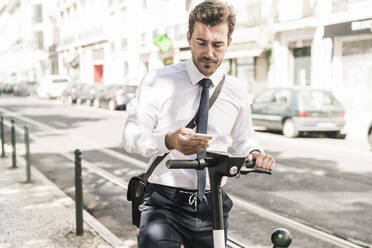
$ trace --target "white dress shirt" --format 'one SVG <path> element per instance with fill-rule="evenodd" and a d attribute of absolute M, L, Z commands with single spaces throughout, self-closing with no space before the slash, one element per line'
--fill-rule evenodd
<path fill-rule="evenodd" d="M 165 144 L 165 135 L 187 125 L 197 112 L 201 96 L 202 87 L 197 83 L 204 78 L 191 59 L 185 62 L 175 64 L 150 72 L 145 76 L 138 89 L 136 98 L 132 102 L 133 107 L 128 115 L 123 134 L 122 145 L 127 152 L 139 154 L 146 157 L 152 157 L 148 165 L 149 166 L 157 156 L 169 152 L 168 156 L 158 165 L 150 177 L 148 182 L 188 189 L 197 189 L 197 180 L 196 171 L 192 169 L 168 169 L 164 163 L 169 159 L 196 159 L 196 154 L 186 156 L 176 150 L 168 150 Z M 257 141 L 252 127 L 251 118 L 250 102 L 243 83 L 235 77 L 226 75 L 223 87 L 216 101 L 209 111 L 208 124 L 208 134 L 214 137 L 210 142 L 209 151 L 227 151 L 230 145 L 237 152 L 245 156 L 255 149 L 262 150 Z M 223 74 L 220 67 L 214 74 L 209 77 L 212 81 L 209 94 L 211 97 L 216 87 L 223 77 Z M 207 175 L 207 189 L 209 189 L 209 179 Z M 225 184 L 225 178 L 221 184 Z"/>

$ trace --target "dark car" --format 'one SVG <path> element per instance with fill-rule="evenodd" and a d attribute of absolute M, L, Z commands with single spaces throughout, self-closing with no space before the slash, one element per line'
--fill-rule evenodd
<path fill-rule="evenodd" d="M 252 103 L 252 121 L 255 126 L 262 126 L 270 130 L 281 130 L 285 136 L 293 138 L 302 133 L 317 132 L 322 132 L 333 138 L 345 138 L 345 134 L 340 133 L 345 125 L 345 120 L 344 116 L 345 112 L 344 108 L 331 92 L 327 91 L 308 88 L 270 88 L 259 93 L 254 99 Z"/>

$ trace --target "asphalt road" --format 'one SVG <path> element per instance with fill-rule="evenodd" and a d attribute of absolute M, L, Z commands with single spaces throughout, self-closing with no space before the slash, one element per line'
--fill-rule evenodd
<path fill-rule="evenodd" d="M 267 153 L 274 155 L 277 165 L 272 176 L 258 174 L 245 176 L 238 179 L 230 179 L 224 190 L 237 199 L 230 216 L 230 227 L 229 236 L 248 247 L 271 247 L 270 234 L 276 227 L 284 227 L 291 231 L 293 238 L 292 247 L 354 247 L 372 247 L 372 153 L 365 141 L 329 139 L 319 136 L 305 137 L 290 139 L 276 133 L 264 132 L 257 132 L 257 136 Z M 31 139 L 32 164 L 40 170 L 72 197 L 74 197 L 73 150 L 78 149 L 83 151 L 84 179 L 84 200 L 86 209 L 118 236 L 124 240 L 134 241 L 133 233 L 134 229 L 130 224 L 130 206 L 126 199 L 126 190 L 119 184 L 127 182 L 130 177 L 142 170 L 148 159 L 124 152 L 120 147 L 122 129 L 126 118 L 126 113 L 122 111 L 113 112 L 85 106 L 72 106 L 64 105 L 57 101 L 49 101 L 30 98 L 13 97 L 1 95 L 0 100 L 0 110 L 8 123 L 12 115 L 16 120 L 18 129 L 22 129 L 26 123 L 29 127 Z M 18 144 L 17 150 L 22 151 L 23 136 L 18 132 L 17 136 Z M 332 241 L 332 236 L 345 241 L 346 245 Z M 95 172 L 101 170 L 109 175 L 105 178 Z M 10 143 L 9 134 L 6 141 Z"/>

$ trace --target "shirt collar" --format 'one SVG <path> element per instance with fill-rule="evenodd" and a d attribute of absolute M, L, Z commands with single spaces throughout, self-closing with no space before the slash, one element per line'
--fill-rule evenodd
<path fill-rule="evenodd" d="M 197 68 L 191 58 L 186 62 L 186 69 L 192 84 L 195 85 L 201 80 L 204 78 L 206 78 Z M 223 73 L 220 65 L 215 72 L 209 77 L 207 78 L 211 79 L 213 86 L 215 86 L 219 83 L 223 76 Z"/>

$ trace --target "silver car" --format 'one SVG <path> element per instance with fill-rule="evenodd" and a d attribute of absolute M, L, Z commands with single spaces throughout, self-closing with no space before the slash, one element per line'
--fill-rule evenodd
<path fill-rule="evenodd" d="M 270 130 L 281 130 L 285 136 L 293 138 L 303 133 L 314 132 L 325 132 L 329 137 L 338 138 L 344 138 L 347 136 L 341 132 L 345 124 L 345 111 L 342 105 L 331 92 L 327 91 L 308 88 L 269 88 L 257 94 L 252 103 L 252 121 L 255 126 L 262 126 Z"/>

